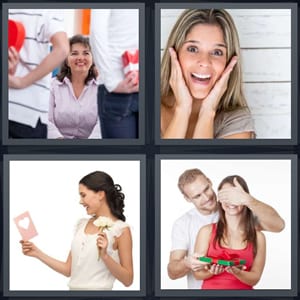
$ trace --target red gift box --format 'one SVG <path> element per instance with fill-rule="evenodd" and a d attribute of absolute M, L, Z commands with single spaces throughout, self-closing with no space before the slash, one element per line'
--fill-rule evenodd
<path fill-rule="evenodd" d="M 139 81 L 139 50 L 130 51 L 128 50 L 124 52 L 122 56 L 122 60 L 124 68 L 124 72 L 125 76 L 126 76 L 131 73 L 134 73 L 135 77 L 134 78 L 134 82 L 136 85 Z"/>
<path fill-rule="evenodd" d="M 212 257 L 207 257 L 203 256 L 205 257 L 199 257 L 198 259 L 203 262 L 211 263 L 212 264 L 217 264 L 227 266 L 241 265 L 245 265 L 246 264 L 246 260 L 244 259 L 235 258 L 231 258 L 230 260 L 221 259 Z"/>
<path fill-rule="evenodd" d="M 10 20 L 8 20 L 8 47 L 15 47 L 15 49 L 19 52 L 23 45 L 25 37 L 25 29 L 22 23 L 16 21 Z"/>

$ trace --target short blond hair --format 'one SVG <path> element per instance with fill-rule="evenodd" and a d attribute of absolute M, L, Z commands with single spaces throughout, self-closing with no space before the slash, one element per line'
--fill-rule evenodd
<path fill-rule="evenodd" d="M 178 180 L 178 187 L 181 192 L 185 197 L 184 186 L 187 184 L 193 183 L 196 179 L 199 176 L 203 176 L 206 178 L 207 178 L 203 172 L 199 169 L 197 168 L 193 168 L 195 169 L 189 169 L 184 171 L 180 176 Z"/>

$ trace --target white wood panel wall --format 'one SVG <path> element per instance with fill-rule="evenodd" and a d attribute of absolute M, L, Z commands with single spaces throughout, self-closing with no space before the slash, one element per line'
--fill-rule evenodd
<path fill-rule="evenodd" d="M 254 118 L 257 136 L 258 139 L 280 138 L 285 139 L 291 138 L 291 13 L 290 9 L 227 9 L 233 18 L 239 34 L 242 57 L 243 77 L 246 97 Z M 161 53 L 163 51 L 171 29 L 182 11 L 182 9 L 161 9 Z"/>

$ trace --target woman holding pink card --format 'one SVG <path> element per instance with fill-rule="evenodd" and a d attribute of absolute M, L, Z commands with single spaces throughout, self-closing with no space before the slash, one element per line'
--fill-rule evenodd
<path fill-rule="evenodd" d="M 57 260 L 47 255 L 31 242 L 21 240 L 22 250 L 25 255 L 35 257 L 47 265 L 54 270 L 70 278 L 68 286 L 72 290 L 111 290 L 116 279 L 123 283 L 126 286 L 131 286 L 133 279 L 132 238 L 129 226 L 125 221 L 126 219 L 123 213 L 124 207 L 124 196 L 120 185 L 114 183 L 112 178 L 106 172 L 96 171 L 85 176 L 80 180 L 79 185 L 80 203 L 85 209 L 90 218 L 79 220 L 75 232 L 69 255 L 65 262 Z"/>
<path fill-rule="evenodd" d="M 262 274 L 265 265 L 266 247 L 264 234 L 256 228 L 255 218 L 252 212 L 248 207 L 240 205 L 229 205 L 222 202 L 222 198 L 227 188 L 235 186 L 249 193 L 248 185 L 242 177 L 236 175 L 234 176 L 229 176 L 223 179 L 218 188 L 219 210 L 220 217 L 218 222 L 202 227 L 198 233 L 195 245 L 195 252 L 213 259 L 212 263 L 209 263 L 208 267 L 194 272 L 194 278 L 203 280 L 202 289 L 253 289 L 253 286 L 257 284 Z M 225 266 L 217 262 L 221 260 L 232 261 L 243 261 L 243 265 L 233 265 Z"/>

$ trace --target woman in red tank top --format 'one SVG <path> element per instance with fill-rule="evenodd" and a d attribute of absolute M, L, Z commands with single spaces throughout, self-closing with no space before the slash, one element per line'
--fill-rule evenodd
<path fill-rule="evenodd" d="M 252 289 L 254 285 L 258 282 L 262 274 L 265 262 L 265 238 L 262 232 L 258 231 L 255 227 L 255 220 L 254 216 L 249 208 L 245 206 L 238 206 L 219 203 L 219 209 L 220 217 L 218 222 L 202 227 L 198 233 L 195 245 L 195 253 L 200 253 L 205 256 L 211 257 L 214 261 L 207 268 L 194 272 L 195 279 L 203 279 L 202 289 Z M 226 177 L 219 185 L 218 190 L 225 189 L 234 186 L 238 189 L 242 189 L 249 194 L 248 185 L 242 177 L 235 175 Z M 242 259 L 246 260 L 245 266 L 223 266 L 217 263 L 218 260 L 235 260 Z"/>

